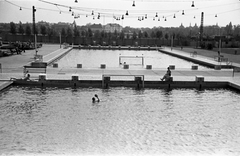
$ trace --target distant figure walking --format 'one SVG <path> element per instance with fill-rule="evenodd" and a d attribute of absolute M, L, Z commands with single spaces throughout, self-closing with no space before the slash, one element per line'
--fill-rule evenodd
<path fill-rule="evenodd" d="M 162 82 L 163 80 L 167 81 L 171 76 L 171 71 L 169 67 L 168 66 L 166 74 L 162 77 L 164 78 L 161 78 Z"/>
<path fill-rule="evenodd" d="M 218 62 L 220 62 L 220 51 L 218 51 Z"/>
<path fill-rule="evenodd" d="M 220 58 L 224 58 L 223 57 L 220 52 L 219 50 L 218 53 L 218 62 L 221 62 L 223 60 Z"/>

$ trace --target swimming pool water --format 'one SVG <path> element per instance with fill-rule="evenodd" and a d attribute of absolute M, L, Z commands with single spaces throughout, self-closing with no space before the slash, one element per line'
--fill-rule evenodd
<path fill-rule="evenodd" d="M 175 89 L 171 90 L 153 89 L 136 90 L 129 88 L 112 88 L 108 89 L 88 88 L 43 88 L 21 87 L 15 86 L 0 94 L 1 99 L 0 104 L 0 154 L 15 155 L 102 155 L 106 154 L 115 155 L 179 155 L 183 154 L 194 155 L 240 155 L 240 107 L 239 103 L 240 99 L 240 94 L 234 91 L 225 89 L 198 90 L 192 89 Z M 101 100 L 99 103 L 92 103 L 91 98 L 97 93 Z"/>
<path fill-rule="evenodd" d="M 191 67 L 194 63 L 165 54 L 157 51 L 140 51 L 130 50 L 132 51 L 124 50 L 83 50 L 73 49 L 73 50 L 61 59 L 58 62 L 59 67 L 66 68 L 76 68 L 78 64 L 82 64 L 83 68 L 99 68 L 101 64 L 106 64 L 107 69 L 108 68 L 118 68 L 123 66 L 119 63 L 124 63 L 129 64 L 130 68 L 146 68 L 146 65 L 152 65 L 152 68 L 162 68 L 166 69 L 169 65 L 175 65 L 176 68 L 184 68 L 191 69 Z M 207 67 L 199 65 L 199 69 L 203 69 Z M 142 64 L 142 57 L 144 58 L 143 65 Z M 118 59 L 121 57 L 121 60 Z M 128 57 L 130 58 L 125 58 Z"/>

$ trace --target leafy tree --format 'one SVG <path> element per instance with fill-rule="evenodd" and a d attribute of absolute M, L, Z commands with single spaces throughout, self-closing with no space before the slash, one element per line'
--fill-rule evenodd
<path fill-rule="evenodd" d="M 156 33 L 156 37 L 159 39 L 160 39 L 164 36 L 163 35 L 162 31 L 159 31 L 159 29 Z"/>
<path fill-rule="evenodd" d="M 72 37 L 73 35 L 72 30 L 69 26 L 67 29 L 67 35 L 68 37 Z"/>
<path fill-rule="evenodd" d="M 80 36 L 80 33 L 77 27 L 75 21 L 74 23 L 74 27 L 73 32 L 75 37 Z"/>
<path fill-rule="evenodd" d="M 116 29 L 114 32 L 114 38 L 118 38 L 118 33 Z"/>
<path fill-rule="evenodd" d="M 100 31 L 98 29 L 96 32 L 95 30 L 94 37 L 96 38 L 98 38 L 102 35 L 100 35 Z"/>
<path fill-rule="evenodd" d="M 240 41 L 240 25 L 236 25 L 238 26 L 234 26 L 234 30 L 233 35 L 234 33 L 234 38 L 239 41 Z"/>
<path fill-rule="evenodd" d="M 29 24 L 26 25 L 26 31 L 25 29 L 26 35 L 31 35 L 31 31 L 32 33 L 31 28 Z"/>
<path fill-rule="evenodd" d="M 148 34 L 145 30 L 143 34 L 144 38 L 148 38 Z"/>
<path fill-rule="evenodd" d="M 35 34 L 38 34 L 39 30 L 38 32 L 38 26 L 35 26 Z"/>
<path fill-rule="evenodd" d="M 137 39 L 137 34 L 134 30 L 133 34 L 133 38 L 134 40 Z"/>
<path fill-rule="evenodd" d="M 143 36 L 143 34 L 140 29 L 138 33 L 138 38 L 142 38 Z"/>
<path fill-rule="evenodd" d="M 83 31 L 81 31 L 81 35 L 82 37 L 86 37 L 86 33 L 83 29 Z"/>
<path fill-rule="evenodd" d="M 91 29 L 89 27 L 87 33 L 88 31 L 88 37 L 93 37 L 93 34 Z"/>
<path fill-rule="evenodd" d="M 15 34 L 16 34 L 16 26 L 14 22 L 10 22 L 10 33 Z"/>
<path fill-rule="evenodd" d="M 124 32 L 122 30 L 120 34 L 120 39 L 122 39 L 123 41 L 125 34 L 124 36 Z"/>
<path fill-rule="evenodd" d="M 233 27 L 231 21 L 227 26 L 226 24 L 225 30 L 227 35 L 232 36 L 233 34 Z"/>
<path fill-rule="evenodd" d="M 80 37 L 80 31 L 78 29 L 74 29 L 74 36 L 78 37 L 79 35 Z"/>
<path fill-rule="evenodd" d="M 55 30 L 53 28 L 49 27 L 47 29 L 47 34 L 50 38 L 50 36 L 55 36 L 56 34 Z"/>
<path fill-rule="evenodd" d="M 41 25 L 40 28 L 40 33 L 45 36 L 47 33 L 47 29 L 45 25 Z"/>
<path fill-rule="evenodd" d="M 127 39 L 131 38 L 130 37 L 129 32 L 127 35 Z"/>
<path fill-rule="evenodd" d="M 18 32 L 23 35 L 25 31 L 24 30 L 23 26 L 21 22 L 19 22 L 19 25 Z"/>
<path fill-rule="evenodd" d="M 102 39 L 103 38 L 106 38 L 106 35 L 104 30 L 102 30 L 100 35 Z"/>
<path fill-rule="evenodd" d="M 154 31 L 152 31 L 150 35 L 152 39 L 153 38 L 156 38 L 156 35 Z"/>
<path fill-rule="evenodd" d="M 167 32 L 165 35 L 165 39 L 168 40 L 169 38 L 169 36 Z"/>
<path fill-rule="evenodd" d="M 108 31 L 107 36 L 110 40 L 112 38 L 112 34 L 113 33 L 109 32 Z"/>
<path fill-rule="evenodd" d="M 66 33 L 65 28 L 62 28 L 61 32 L 61 36 L 66 37 Z"/>

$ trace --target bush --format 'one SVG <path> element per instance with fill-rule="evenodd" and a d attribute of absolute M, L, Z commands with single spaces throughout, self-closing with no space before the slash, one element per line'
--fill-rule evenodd
<path fill-rule="evenodd" d="M 206 48 L 204 43 L 203 43 L 200 45 L 201 49 L 205 49 Z"/>
<path fill-rule="evenodd" d="M 214 49 L 213 48 L 213 45 L 210 43 L 207 44 L 207 49 L 210 50 Z"/>

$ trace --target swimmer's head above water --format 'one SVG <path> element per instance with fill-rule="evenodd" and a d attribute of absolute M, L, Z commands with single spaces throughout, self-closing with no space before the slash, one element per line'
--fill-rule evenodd
<path fill-rule="evenodd" d="M 100 102 L 100 100 L 97 94 L 95 94 L 93 98 L 92 96 L 92 101 L 93 103 L 98 102 Z M 97 101 L 96 99 L 97 97 Z M 95 97 L 96 97 L 96 98 L 95 99 Z"/>

